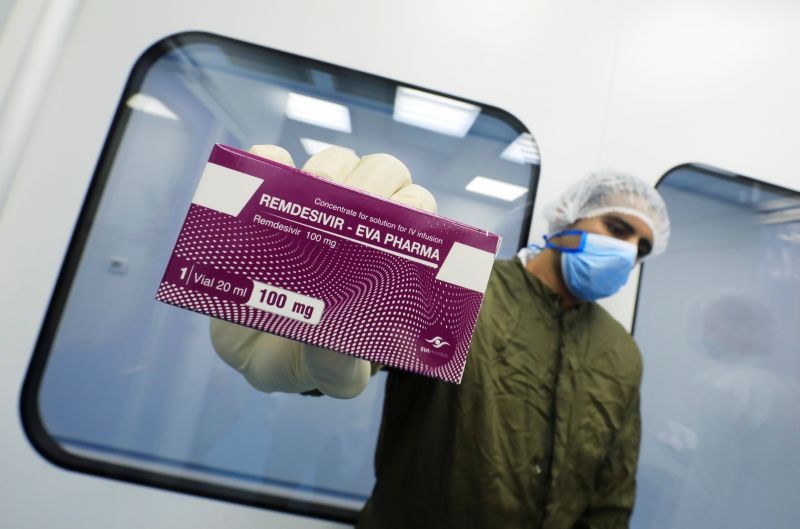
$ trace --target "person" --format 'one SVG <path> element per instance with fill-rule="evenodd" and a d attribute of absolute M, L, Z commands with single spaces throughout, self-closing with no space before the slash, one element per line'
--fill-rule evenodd
<path fill-rule="evenodd" d="M 778 527 L 790 524 L 792 507 L 800 480 L 800 461 L 793 457 L 800 434 L 800 424 L 796 419 L 800 403 L 800 387 L 791 374 L 780 369 L 774 356 L 780 352 L 774 305 L 760 301 L 755 287 L 747 283 L 748 290 L 705 288 L 687 303 L 689 338 L 699 356 L 685 359 L 680 365 L 689 367 L 675 399 L 670 402 L 672 409 L 656 428 L 663 474 L 671 479 L 670 493 L 674 500 L 662 502 L 655 514 L 658 527 L 701 527 L 705 529 L 734 529 L 764 526 Z"/>
<path fill-rule="evenodd" d="M 495 262 L 476 326 L 462 383 L 456 385 L 397 370 L 389 370 L 375 462 L 376 485 L 358 520 L 357 528 L 476 528 L 529 527 L 553 529 L 626 527 L 633 507 L 640 430 L 639 395 L 643 358 L 630 334 L 595 301 L 619 290 L 636 264 L 665 250 L 670 235 L 666 206 L 654 188 L 634 177 L 614 172 L 598 172 L 573 186 L 546 212 L 551 233 L 542 245 L 524 249 L 516 259 Z M 357 396 L 379 366 L 345 355 L 294 342 L 218 320 L 211 321 L 211 339 L 222 360 L 239 370 L 255 388 L 265 391 L 306 392 L 316 390 L 338 398 Z M 377 154 L 359 159 L 349 150 L 331 148 L 311 158 L 303 169 L 432 212 L 436 204 L 428 192 L 412 183 L 408 171 L 395 157 Z M 274 146 L 253 148 L 255 153 L 291 164 L 289 154 Z"/>

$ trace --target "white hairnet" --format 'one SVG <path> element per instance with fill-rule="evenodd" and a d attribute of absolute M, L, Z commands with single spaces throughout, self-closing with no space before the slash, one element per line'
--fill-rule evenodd
<path fill-rule="evenodd" d="M 549 224 L 550 234 L 566 229 L 578 220 L 595 217 L 613 212 L 633 215 L 639 218 L 651 228 L 654 237 L 651 255 L 658 255 L 666 249 L 670 233 L 670 224 L 665 203 L 654 187 L 641 179 L 628 174 L 612 171 L 598 171 L 590 174 L 567 190 L 556 202 L 545 208 L 544 215 Z"/>

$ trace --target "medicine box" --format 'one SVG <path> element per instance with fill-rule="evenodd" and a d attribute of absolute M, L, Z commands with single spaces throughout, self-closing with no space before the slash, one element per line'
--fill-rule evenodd
<path fill-rule="evenodd" d="M 492 233 L 374 196 L 228 146 L 216 145 L 211 152 L 156 295 L 156 300 L 266 332 L 319 346 L 388 366 L 455 383 L 462 379 L 471 339 L 500 238 Z"/>

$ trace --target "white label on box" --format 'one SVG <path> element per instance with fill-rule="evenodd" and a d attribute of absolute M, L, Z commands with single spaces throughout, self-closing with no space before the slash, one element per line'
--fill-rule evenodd
<path fill-rule="evenodd" d="M 243 208 L 261 185 L 264 180 L 212 163 L 207 163 L 192 201 L 193 203 L 234 216 L 238 216 Z"/>
<path fill-rule="evenodd" d="M 455 241 L 435 279 L 483 293 L 485 291 L 494 262 L 495 255 L 491 253 Z"/>
<path fill-rule="evenodd" d="M 251 296 L 246 305 L 267 312 L 314 325 L 319 323 L 325 308 L 324 301 L 308 296 L 303 295 L 284 289 L 253 280 L 254 286 Z"/>

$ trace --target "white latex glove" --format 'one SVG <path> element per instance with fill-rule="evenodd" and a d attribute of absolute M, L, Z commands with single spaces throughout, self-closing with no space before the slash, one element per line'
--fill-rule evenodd
<path fill-rule="evenodd" d="M 317 389 L 330 396 L 338 398 L 354 398 L 367 386 L 371 371 L 370 363 L 361 359 L 212 318 L 210 328 L 212 343 L 216 351 L 225 362 L 242 373 L 251 385 L 264 392 L 283 392 L 296 393 Z M 436 204 L 432 194 L 422 187 L 412 183 L 409 171 L 397 158 L 387 154 L 372 154 L 359 159 L 351 150 L 333 146 L 311 157 L 303 167 L 304 171 L 401 203 L 430 212 L 436 212 Z M 291 156 L 283 148 L 271 145 L 252 146 L 249 152 L 284 164 L 294 166 Z"/>

